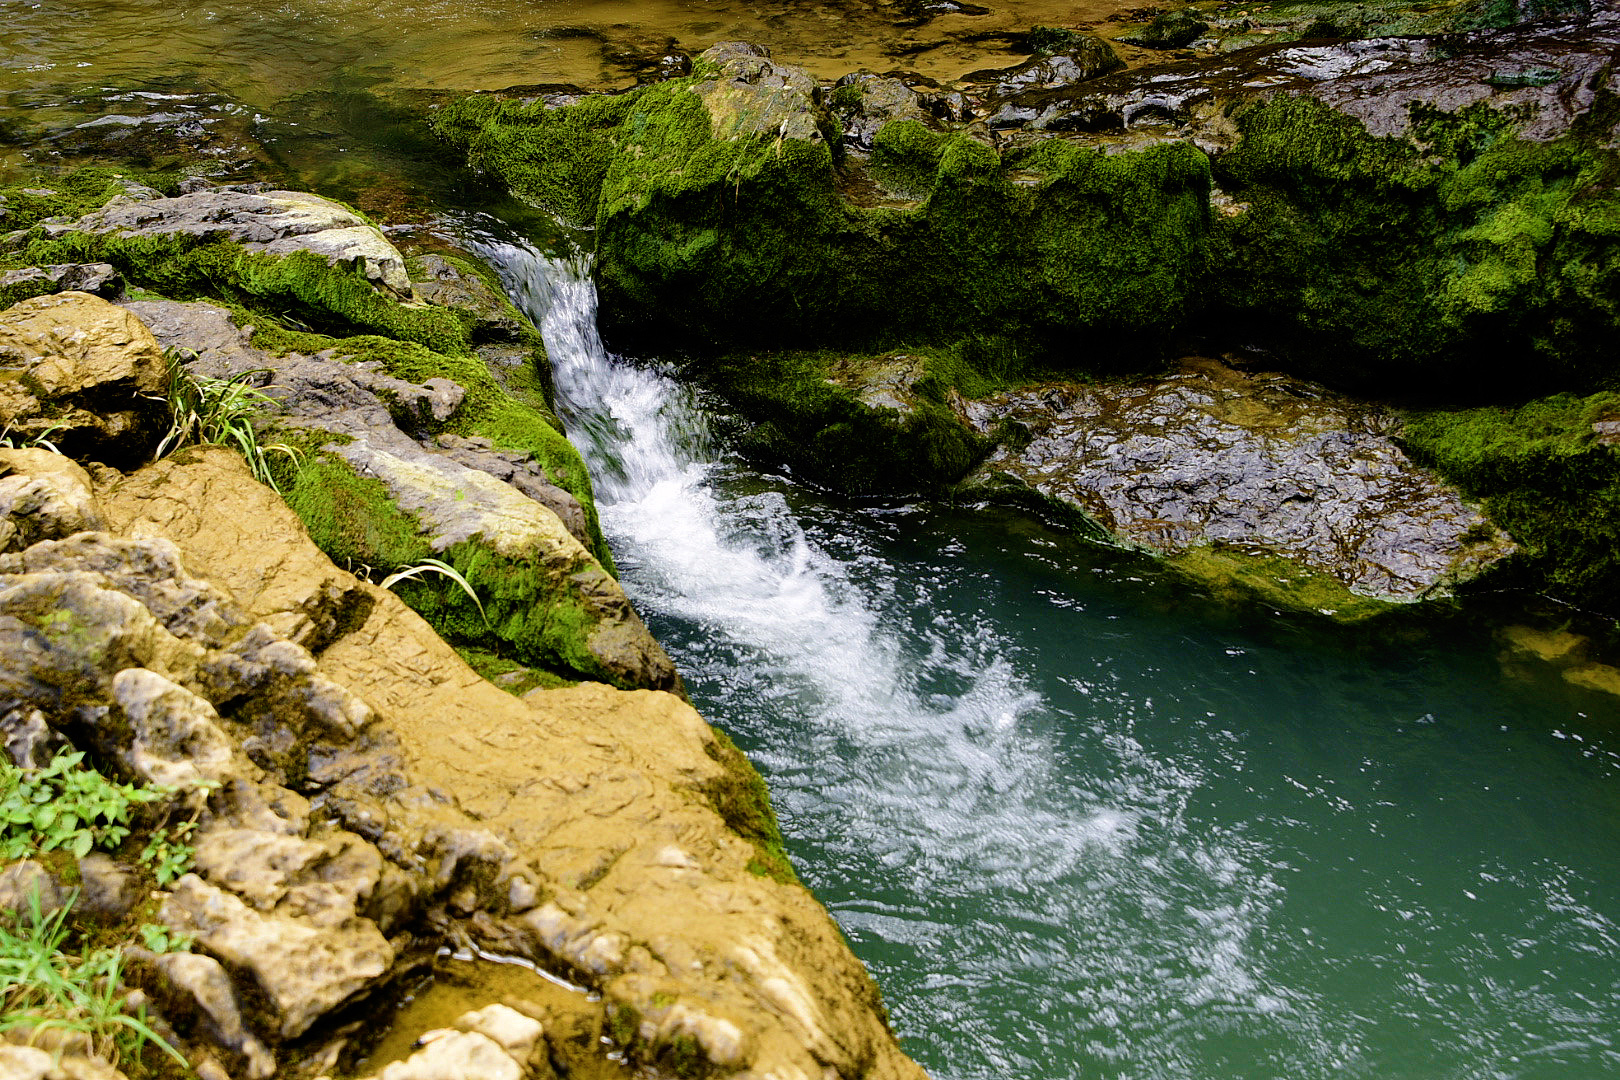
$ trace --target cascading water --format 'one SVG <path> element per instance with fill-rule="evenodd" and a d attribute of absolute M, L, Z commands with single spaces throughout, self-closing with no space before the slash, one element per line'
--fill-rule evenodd
<path fill-rule="evenodd" d="M 841 509 L 743 466 L 718 447 L 695 396 L 662 374 L 609 357 L 595 330 L 595 292 L 582 262 L 548 259 L 521 243 L 484 243 L 513 296 L 543 328 L 566 424 L 592 466 L 602 516 L 630 593 L 682 668 L 699 708 L 738 738 L 766 773 L 798 866 L 880 979 L 907 1047 L 942 1080 L 1094 1077 L 1153 1080 L 1620 1076 L 1619 882 L 1613 862 L 1620 757 L 1577 723 L 1550 730 L 1543 698 L 1505 687 L 1479 649 L 1381 658 L 1343 657 L 1185 625 L 1085 579 L 1107 574 L 949 511 Z M 1612 848 L 1600 859 L 1542 812 L 1547 790 L 1558 791 Z M 1554 738 L 1590 740 L 1586 753 L 1558 758 Z"/>

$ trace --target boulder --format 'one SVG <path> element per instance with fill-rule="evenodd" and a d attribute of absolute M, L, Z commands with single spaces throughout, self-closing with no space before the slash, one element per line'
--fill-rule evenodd
<path fill-rule="evenodd" d="M 472 338 L 475 343 L 496 342 L 514 343 L 526 341 L 534 334 L 533 329 L 507 298 L 462 260 L 442 254 L 430 253 L 411 258 L 409 266 L 415 294 L 421 300 L 465 313 L 472 323 Z"/>
<path fill-rule="evenodd" d="M 970 423 L 983 434 L 999 429 L 1007 436 L 976 474 L 982 479 L 1015 483 L 1082 514 L 1116 542 L 1171 556 L 1209 547 L 1253 557 L 1281 559 L 1330 578 L 1351 594 L 1398 602 L 1434 597 L 1487 570 L 1514 552 L 1514 544 L 1454 489 L 1407 459 L 1391 437 L 1397 422 L 1386 414 L 1284 376 L 1245 376 L 1215 361 L 1193 360 L 1167 380 L 1086 385 L 1050 384 L 1006 393 L 963 406 Z"/>
<path fill-rule="evenodd" d="M 123 293 L 123 280 L 115 267 L 107 263 L 76 263 L 29 267 L 0 272 L 0 306 L 30 296 L 75 291 L 99 295 L 110 300 L 116 299 Z"/>
<path fill-rule="evenodd" d="M 308 516 L 323 515 L 316 524 L 329 544 L 350 544 L 343 554 L 353 558 L 359 545 L 337 530 L 337 517 L 326 510 L 334 497 L 329 488 L 317 489 L 322 477 L 334 485 L 362 481 L 377 484 L 377 499 L 393 509 L 414 533 L 408 552 L 366 550 L 360 559 L 384 572 L 406 568 L 429 556 L 447 559 L 459 567 L 479 596 L 477 609 L 453 583 L 437 579 L 413 596 L 432 588 L 441 608 L 464 606 L 456 634 L 492 651 L 507 651 L 523 663 L 633 686 L 673 687 L 678 682 L 673 666 L 591 548 L 594 522 L 577 498 L 554 483 L 531 452 L 497 450 L 489 439 L 433 430 L 456 415 L 466 393 L 461 386 L 441 378 L 417 384 L 389 375 L 379 361 L 349 361 L 335 348 L 312 356 L 259 350 L 226 310 L 201 302 L 142 301 L 129 304 L 169 344 L 195 354 L 188 367 L 202 377 L 223 378 L 268 371 L 266 393 L 282 404 L 276 423 L 314 436 L 323 467 L 304 471 L 287 497 Z M 351 521 L 349 527 L 362 535 L 369 525 Z"/>
<path fill-rule="evenodd" d="M 690 89 L 703 103 L 708 112 L 715 140 L 760 138 L 825 143 L 830 124 L 822 102 L 821 89 L 803 69 L 773 62 L 769 48 L 743 42 L 720 42 L 699 55 Z"/>
<path fill-rule="evenodd" d="M 138 318 L 125 310 L 86 293 L 68 292 L 24 300 L 0 313 L 0 424 L 13 439 L 44 439 L 70 453 L 106 461 L 133 463 L 147 455 L 168 423 L 163 394 L 168 377 L 162 348 Z"/>
<path fill-rule="evenodd" d="M 278 256 L 304 250 L 325 258 L 330 265 L 356 265 L 373 284 L 405 300 L 413 295 L 403 256 L 379 230 L 355 212 L 334 201 L 306 193 L 280 190 L 252 191 L 212 188 L 169 198 L 115 198 L 101 209 L 70 224 L 53 227 L 55 233 L 77 232 L 122 237 L 176 235 L 233 240 L 248 250 Z"/>

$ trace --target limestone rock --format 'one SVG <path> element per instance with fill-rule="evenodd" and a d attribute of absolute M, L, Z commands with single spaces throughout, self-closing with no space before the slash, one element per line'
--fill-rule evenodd
<path fill-rule="evenodd" d="M 320 1017 L 360 992 L 389 969 L 394 959 L 394 950 L 372 922 L 355 917 L 335 925 L 317 925 L 284 914 L 261 914 L 231 894 L 191 873 L 181 878 L 158 912 L 161 920 L 174 931 L 194 935 L 201 947 L 233 968 L 247 972 L 268 1001 L 278 1037 L 293 1038 L 304 1033 Z"/>
<path fill-rule="evenodd" d="M 93 852 L 77 860 L 80 883 L 79 894 L 74 905 L 75 914 L 88 916 L 110 922 L 120 921 L 143 899 L 145 891 L 142 881 L 130 867 L 120 864 L 104 853 Z"/>
<path fill-rule="evenodd" d="M 1169 555 L 1208 545 L 1287 559 L 1334 578 L 1353 594 L 1405 602 L 1443 593 L 1454 583 L 1477 575 L 1515 550 L 1512 543 L 1454 490 L 1410 462 L 1389 437 L 1392 421 L 1373 410 L 1356 410 L 1318 388 L 1280 376 L 1243 376 L 1215 362 L 1193 361 L 1167 380 L 1143 383 L 1046 386 L 1017 391 L 967 406 L 968 418 L 981 433 L 1012 422 L 1023 434 L 1003 443 L 983 465 L 979 475 L 1002 475 L 1082 512 L 1123 543 Z"/>
<path fill-rule="evenodd" d="M 308 193 L 277 190 L 252 193 L 221 188 L 198 191 L 172 198 L 144 199 L 118 198 L 69 227 L 66 231 L 133 236 L 175 234 L 236 240 L 249 250 L 278 256 L 307 250 L 325 258 L 330 265 L 354 263 L 375 285 L 407 300 L 412 296 L 403 256 L 379 230 L 340 204 Z"/>
<path fill-rule="evenodd" d="M 425 1046 L 403 1061 L 390 1064 L 381 1071 L 375 1080 L 522 1080 L 523 1068 L 496 1041 L 482 1034 L 473 1032 L 436 1031 L 424 1035 Z"/>
<path fill-rule="evenodd" d="M 37 295 L 73 291 L 95 294 L 110 300 L 118 297 L 123 291 L 122 277 L 114 266 L 107 263 L 87 263 L 83 264 L 55 264 L 47 266 L 27 267 L 0 273 L 0 295 L 23 288 Z"/>
<path fill-rule="evenodd" d="M 112 677 L 111 694 L 132 730 L 127 759 L 135 773 L 151 784 L 184 790 L 206 783 L 222 783 L 239 771 L 232 742 L 219 725 L 219 716 L 208 701 L 152 671 L 141 668 L 126 668 Z"/>
<path fill-rule="evenodd" d="M 60 539 L 80 532 L 105 528 L 101 511 L 95 500 L 88 474 L 70 459 L 43 449 L 0 450 L 0 552 L 30 545 L 40 540 Z"/>
<path fill-rule="evenodd" d="M 0 1072 L 10 1080 L 55 1080 L 56 1064 L 51 1054 L 38 1048 L 0 1043 Z"/>
<path fill-rule="evenodd" d="M 430 419 L 445 419 L 460 399 L 442 386 L 417 386 L 386 375 L 372 365 L 346 362 L 333 356 L 273 355 L 255 348 L 223 309 L 205 303 L 130 303 L 164 341 L 198 353 L 190 366 L 201 374 L 224 378 L 263 367 L 275 384 L 267 391 L 286 404 L 283 422 L 340 436 L 326 449 L 362 477 L 381 481 L 394 505 L 417 519 L 427 546 L 436 553 L 472 542 L 515 564 L 534 579 L 519 619 L 545 623 L 535 635 L 551 664 L 630 685 L 673 687 L 678 682 L 674 667 L 630 605 L 616 581 L 602 569 L 587 546 L 588 522 L 580 502 L 551 482 L 528 453 L 498 451 L 486 440 L 444 435 L 420 441 L 407 431 Z M 163 468 L 137 493 L 108 498 L 146 517 L 155 511 L 143 503 L 149 491 L 163 508 L 181 493 L 165 487 L 175 471 Z M 585 615 L 583 656 L 568 655 L 572 623 L 543 619 L 547 605 L 569 605 Z M 316 639 L 338 616 L 308 613 Z M 265 506 L 244 518 L 248 522 L 290 515 Z M 222 564 L 237 563 L 235 550 L 224 550 Z M 284 615 L 274 627 L 294 634 Z M 501 625 L 501 613 L 492 611 L 490 621 Z M 271 492 L 264 501 L 279 504 Z"/>
<path fill-rule="evenodd" d="M 145 456 L 161 431 L 166 411 L 161 394 L 167 375 L 161 346 L 130 312 L 85 293 L 68 292 L 24 300 L 0 313 L 0 423 L 14 436 L 48 438 L 66 451 L 110 461 L 132 461 Z"/>
<path fill-rule="evenodd" d="M 331 570 L 276 497 L 223 449 L 158 463 L 98 492 L 115 534 L 82 533 L 0 557 L 0 715 L 38 715 L 157 777 L 180 767 L 222 782 L 199 808 L 195 867 L 161 901 L 159 921 L 194 938 L 199 961 L 175 961 L 171 990 L 190 989 L 222 1054 L 208 1075 L 260 1075 L 266 1068 L 249 1035 L 273 1057 L 298 1040 L 323 1039 L 331 1012 L 382 993 L 412 962 L 404 948 L 417 933 L 501 952 L 589 981 L 598 1030 L 614 1014 L 642 1018 L 622 1034 L 631 1068 L 657 1069 L 696 1048 L 714 1069 L 809 1080 L 912 1080 L 920 1075 L 886 1030 L 874 989 L 826 913 L 802 887 L 756 873 L 761 850 L 734 830 L 770 831 L 749 767 L 677 696 L 591 684 L 517 699 L 479 678 L 431 628 L 390 593 L 356 582 L 363 599 L 312 655 L 254 618 L 319 607 Z M 519 1077 L 521 1052 L 539 1035 L 533 1022 L 493 1008 L 465 1018 L 418 1066 Z M 251 748 L 272 769 L 264 778 L 243 763 Z"/>
<path fill-rule="evenodd" d="M 7 922 L 28 916 L 36 900 L 42 914 L 50 914 L 59 910 L 67 903 L 69 890 L 39 862 L 25 858 L 0 868 L 0 919 Z"/>
<path fill-rule="evenodd" d="M 767 48 L 742 42 L 719 42 L 700 55 L 698 63 L 716 66 L 719 77 L 694 84 L 690 89 L 704 101 L 710 115 L 715 139 L 771 138 L 826 142 L 823 131 L 831 129 L 816 82 L 802 69 L 773 62 Z"/>
<path fill-rule="evenodd" d="M 275 1060 L 266 1046 L 245 1024 L 234 987 L 224 968 L 212 957 L 194 953 L 169 953 L 153 956 L 151 962 L 167 983 L 170 998 L 181 995 L 188 999 L 191 1009 L 201 1016 L 204 1029 L 213 1043 L 231 1052 L 242 1062 L 241 1073 L 247 1080 L 268 1080 L 276 1071 Z"/>
<path fill-rule="evenodd" d="M 362 617 L 370 602 L 353 575 L 341 571 L 308 542 L 302 526 L 275 493 L 262 485 L 242 482 L 246 472 L 239 457 L 226 448 L 202 448 L 179 458 L 163 459 L 104 490 L 102 503 L 115 530 L 137 536 L 170 536 L 185 552 L 186 563 L 200 575 L 219 584 L 257 620 L 297 643 L 316 648 L 331 639 L 346 622 Z M 200 505 L 213 508 L 218 515 L 201 520 L 195 512 Z"/>
<path fill-rule="evenodd" d="M 496 1004 L 464 1014 L 456 1020 L 455 1027 L 461 1031 L 478 1033 L 489 1038 L 520 1062 L 526 1059 L 538 1043 L 543 1033 L 543 1027 L 540 1022 L 505 1005 Z"/>

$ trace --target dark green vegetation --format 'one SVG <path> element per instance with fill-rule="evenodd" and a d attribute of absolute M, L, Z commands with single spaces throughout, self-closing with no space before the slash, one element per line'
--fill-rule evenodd
<path fill-rule="evenodd" d="M 1281 97 L 1233 106 L 1237 148 L 1213 159 L 1187 141 L 1110 154 L 1097 147 L 1051 138 L 1000 153 L 970 138 L 902 120 L 879 132 L 869 173 L 913 206 L 857 207 L 839 195 L 840 174 L 826 145 L 799 140 L 713 139 L 704 102 L 680 80 L 551 111 L 479 94 L 445 108 L 437 127 L 524 195 L 596 228 L 598 268 L 609 332 L 624 346 L 676 344 L 700 355 L 766 348 L 882 350 L 902 343 L 947 345 L 993 329 L 1019 354 L 1081 372 L 1149 366 L 1180 334 L 1219 332 L 1272 351 L 1285 368 L 1356 388 L 1398 386 L 1402 395 L 1449 394 L 1464 370 L 1474 393 L 1523 393 L 1530 372 L 1541 390 L 1598 388 L 1607 377 L 1608 332 L 1620 314 L 1620 157 L 1601 143 L 1620 105 L 1605 101 L 1561 138 L 1539 143 L 1518 138 L 1514 113 L 1486 108 L 1416 115 L 1413 138 L 1374 138 L 1358 122 L 1308 98 Z M 1219 213 L 1210 200 L 1212 186 L 1227 196 Z"/>
<path fill-rule="evenodd" d="M 1514 407 L 1488 407 L 1456 412 L 1427 412 L 1408 417 L 1403 442 L 1416 458 L 1432 465 L 1482 503 L 1490 517 L 1512 534 L 1523 548 L 1516 560 L 1519 580 L 1560 598 L 1611 612 L 1620 610 L 1620 455 L 1593 427 L 1620 427 L 1620 394 L 1605 392 L 1585 398 L 1564 394 Z"/>
<path fill-rule="evenodd" d="M 1099 140 L 1019 139 L 1000 152 L 971 137 L 901 120 L 879 131 L 869 162 L 844 162 L 823 142 L 767 137 L 716 139 L 731 109 L 782 107 L 714 98 L 697 75 L 553 110 L 481 94 L 448 105 L 434 121 L 439 132 L 520 194 L 595 230 L 605 329 L 621 347 L 685 351 L 689 373 L 716 388 L 754 422 L 749 447 L 845 492 L 876 495 L 941 489 L 962 477 L 984 449 L 950 414 L 950 393 L 973 396 L 1044 374 L 1071 378 L 1150 368 L 1187 345 L 1256 347 L 1277 367 L 1352 390 L 1430 407 L 1596 392 L 1613 386 L 1613 335 L 1620 318 L 1620 156 L 1608 144 L 1620 102 L 1602 97 L 1559 137 L 1539 142 L 1520 137 L 1525 111 L 1477 105 L 1455 113 L 1413 107 L 1408 135 L 1377 138 L 1356 120 L 1306 95 L 1243 99 L 1224 106 L 1234 147 L 1213 157 L 1187 140 L 1112 149 Z M 1614 468 L 1606 448 L 1583 460 L 1582 494 L 1561 526 L 1520 486 L 1521 508 L 1436 448 L 1433 463 L 1478 496 L 1523 546 L 1526 577 L 1568 598 L 1604 592 L 1611 542 L 1597 514 Z M 898 351 L 920 358 L 921 377 L 898 402 L 873 397 L 865 371 L 886 366 Z M 1458 25 L 1505 25 L 1542 12 L 1457 5 L 1443 14 Z M 863 170 L 887 197 L 852 201 L 841 194 Z"/>

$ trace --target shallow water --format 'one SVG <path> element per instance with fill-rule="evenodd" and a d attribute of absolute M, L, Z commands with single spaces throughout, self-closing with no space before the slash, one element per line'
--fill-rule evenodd
<path fill-rule="evenodd" d="M 1143 566 L 1033 529 L 939 508 L 852 509 L 751 470 L 724 452 L 694 396 L 653 371 L 610 360 L 594 335 L 592 291 L 579 270 L 510 246 L 491 249 L 517 295 L 543 322 L 573 431 L 596 468 L 604 518 L 632 595 L 681 667 L 698 707 L 742 741 L 768 777 L 796 863 L 880 980 L 907 1049 L 942 1080 L 1095 1077 L 1141 1080 L 1377 1077 L 1416 1080 L 1620 1077 L 1620 707 L 1560 683 L 1528 684 L 1503 671 L 1487 634 L 1462 627 L 1412 631 L 1381 645 L 1207 615 L 1143 576 Z"/>

